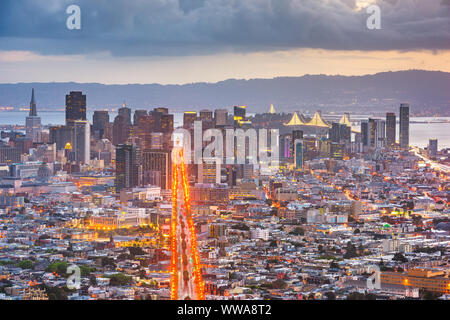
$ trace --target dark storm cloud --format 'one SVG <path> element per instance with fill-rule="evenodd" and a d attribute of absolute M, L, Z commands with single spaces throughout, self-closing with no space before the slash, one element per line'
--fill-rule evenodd
<path fill-rule="evenodd" d="M 119 56 L 176 55 L 204 54 L 227 51 L 239 52 L 299 48 L 317 48 L 341 50 L 427 50 L 450 49 L 450 11 L 449 0 L 379 0 L 382 16 L 382 30 L 367 30 L 366 25 L 367 13 L 363 10 L 355 11 L 355 0 L 67 0 L 2 0 L 0 6 L 0 50 L 30 50 L 45 54 L 74 54 L 107 51 Z M 67 15 L 64 10 L 71 4 L 78 4 L 82 11 L 82 30 L 68 31 L 65 26 Z"/>

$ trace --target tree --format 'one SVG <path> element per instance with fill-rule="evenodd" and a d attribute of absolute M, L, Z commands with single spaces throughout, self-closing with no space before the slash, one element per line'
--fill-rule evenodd
<path fill-rule="evenodd" d="M 346 251 L 344 255 L 344 259 L 350 259 L 358 256 L 356 248 L 354 244 L 353 244 L 349 241 L 348 243 L 347 241 Z"/>
<path fill-rule="evenodd" d="M 110 278 L 110 285 L 113 286 L 120 286 L 127 285 L 132 283 L 132 277 L 128 276 L 125 275 L 121 273 L 110 275 L 105 277 Z"/>
<path fill-rule="evenodd" d="M 402 253 L 396 252 L 392 260 L 395 261 L 399 262 L 404 263 L 408 262 L 408 260 Z"/>
<path fill-rule="evenodd" d="M 291 232 L 289 233 L 293 235 L 298 235 L 303 236 L 305 232 L 303 228 L 301 227 L 297 227 Z"/>
<path fill-rule="evenodd" d="M 20 267 L 22 269 L 32 269 L 34 265 L 32 261 L 30 260 L 23 260 L 18 263 L 18 267 Z"/>

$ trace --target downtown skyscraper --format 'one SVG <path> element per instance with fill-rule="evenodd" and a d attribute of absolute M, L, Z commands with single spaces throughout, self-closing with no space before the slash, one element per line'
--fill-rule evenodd
<path fill-rule="evenodd" d="M 33 142 L 38 142 L 40 141 L 41 129 L 41 118 L 37 116 L 36 102 L 35 100 L 34 87 L 32 90 L 32 95 L 30 103 L 30 107 L 29 116 L 26 117 L 26 136 L 31 139 L 32 139 Z"/>
<path fill-rule="evenodd" d="M 83 95 L 81 91 L 71 91 L 69 95 L 66 95 L 66 124 L 71 121 L 80 120 L 86 120 L 86 95 Z"/>
<path fill-rule="evenodd" d="M 387 113 L 386 116 L 386 147 L 390 147 L 394 145 L 396 141 L 396 117 L 395 113 Z"/>
<path fill-rule="evenodd" d="M 399 130 L 400 136 L 400 147 L 403 149 L 408 149 L 409 147 L 409 104 L 401 104 L 400 107 L 400 126 Z"/>

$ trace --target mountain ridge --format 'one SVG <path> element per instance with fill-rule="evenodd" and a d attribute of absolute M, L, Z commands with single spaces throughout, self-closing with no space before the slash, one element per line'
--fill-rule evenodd
<path fill-rule="evenodd" d="M 39 110 L 50 110 L 64 108 L 65 96 L 69 91 L 83 91 L 87 96 L 88 109 L 118 108 L 124 100 L 134 109 L 147 109 L 158 106 L 165 106 L 172 110 L 229 108 L 235 105 L 247 105 L 250 112 L 263 112 L 273 103 L 278 111 L 286 111 L 315 109 L 330 110 L 380 108 L 380 111 L 403 102 L 411 103 L 412 110 L 419 112 L 447 113 L 450 106 L 450 73 L 439 71 L 405 70 L 383 72 L 359 76 L 327 75 L 323 74 L 267 78 L 243 79 L 228 79 L 212 83 L 202 82 L 183 84 L 115 84 L 64 82 L 52 82 L 8 83 L 0 84 L 0 106 L 26 107 L 29 103 L 32 88 L 34 87 Z"/>

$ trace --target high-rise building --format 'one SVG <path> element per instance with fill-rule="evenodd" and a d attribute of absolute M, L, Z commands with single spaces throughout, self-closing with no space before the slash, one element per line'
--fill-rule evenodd
<path fill-rule="evenodd" d="M 403 149 L 408 149 L 409 147 L 409 104 L 401 104 L 400 107 L 400 147 Z"/>
<path fill-rule="evenodd" d="M 220 164 L 214 163 L 207 163 L 205 158 L 204 162 L 200 164 L 199 163 L 197 167 L 198 169 L 198 183 L 215 184 L 221 183 L 221 168 Z"/>
<path fill-rule="evenodd" d="M 330 147 L 330 156 L 332 159 L 339 160 L 343 160 L 344 152 L 344 144 L 335 142 L 331 142 Z"/>
<path fill-rule="evenodd" d="M 191 111 L 185 111 L 183 117 L 183 128 L 187 129 L 195 127 L 194 126 L 194 122 L 196 121 L 197 117 L 197 112 Z"/>
<path fill-rule="evenodd" d="M 109 115 L 108 111 L 101 111 L 95 110 L 93 116 L 93 125 L 92 127 L 94 135 L 95 133 L 98 137 L 98 139 L 102 139 L 104 136 L 106 130 L 109 123 Z"/>
<path fill-rule="evenodd" d="M 329 137 L 331 141 L 332 142 L 339 143 L 344 142 L 344 143 L 348 142 L 348 144 L 351 140 L 351 128 L 345 124 L 336 123 L 332 123 L 332 127 L 329 132 Z"/>
<path fill-rule="evenodd" d="M 200 116 L 200 120 L 203 121 L 212 121 L 213 119 L 213 112 L 210 110 L 208 110 L 204 109 L 199 112 Z"/>
<path fill-rule="evenodd" d="M 66 124 L 68 121 L 81 120 L 86 120 L 86 95 L 83 95 L 81 91 L 71 91 L 69 95 L 66 95 Z"/>
<path fill-rule="evenodd" d="M 369 119 L 369 137 L 370 147 L 377 149 L 383 148 L 385 147 L 386 133 L 386 125 L 384 120 L 378 119 Z"/>
<path fill-rule="evenodd" d="M 369 121 L 365 120 L 366 121 L 361 121 L 361 140 L 363 148 L 367 148 L 370 146 L 369 131 Z"/>
<path fill-rule="evenodd" d="M 155 108 L 154 110 L 149 112 L 149 113 L 153 118 L 154 123 L 153 124 L 153 130 L 151 131 L 166 133 L 172 133 L 173 131 L 173 127 L 174 121 L 173 114 L 169 114 L 167 108 Z"/>
<path fill-rule="evenodd" d="M 280 135 L 280 157 L 284 159 L 291 159 L 293 146 L 292 139 L 292 134 L 283 134 L 285 135 Z"/>
<path fill-rule="evenodd" d="M 115 116 L 113 127 L 113 144 L 116 145 L 123 144 L 127 142 L 129 136 L 130 130 L 130 126 L 128 121 L 124 115 L 119 115 Z"/>
<path fill-rule="evenodd" d="M 302 169 L 303 167 L 303 139 L 296 139 L 294 143 L 295 147 L 295 151 L 294 155 L 295 155 L 294 159 L 295 167 L 298 169 Z"/>
<path fill-rule="evenodd" d="M 435 158 L 437 156 L 438 146 L 438 140 L 436 139 L 429 139 L 428 150 L 428 154 L 431 158 Z"/>
<path fill-rule="evenodd" d="M 396 140 L 396 117 L 395 113 L 386 113 L 386 146 L 391 147 L 395 144 Z"/>
<path fill-rule="evenodd" d="M 75 160 L 77 163 L 90 164 L 90 125 L 88 121 L 76 120 L 78 121 L 73 121 L 73 133 L 74 131 L 73 140 L 73 151 L 75 154 Z"/>
<path fill-rule="evenodd" d="M 140 167 L 140 152 L 139 148 L 135 145 L 129 144 L 121 144 L 116 147 L 116 171 L 115 188 L 117 193 L 122 189 L 126 189 L 133 188 L 139 185 Z"/>
<path fill-rule="evenodd" d="M 49 137 L 50 143 L 54 143 L 56 144 L 56 148 L 57 150 L 61 150 L 65 148 L 65 147 L 68 142 L 71 146 L 73 142 L 73 126 L 66 126 L 60 125 L 58 126 L 53 126 L 49 128 Z"/>
<path fill-rule="evenodd" d="M 42 130 L 41 129 L 41 118 L 37 116 L 37 112 L 34 91 L 34 87 L 32 90 L 32 95 L 31 99 L 30 104 L 29 116 L 26 117 L 26 134 L 27 138 L 29 138 L 34 142 L 39 142 L 41 141 L 40 136 Z"/>
<path fill-rule="evenodd" d="M 161 187 L 161 189 L 171 189 L 171 153 L 166 150 L 143 150 L 142 168 L 143 178 L 142 180 L 144 185 L 153 185 Z"/>
<path fill-rule="evenodd" d="M 135 110 L 134 114 L 133 123 L 134 126 L 138 126 L 140 119 L 146 116 L 147 116 L 147 110 Z"/>
<path fill-rule="evenodd" d="M 227 125 L 228 121 L 228 111 L 225 109 L 216 109 L 214 113 L 215 125 L 218 126 L 223 126 Z"/>
<path fill-rule="evenodd" d="M 132 122 L 131 121 L 131 109 L 126 106 L 125 101 L 122 106 L 122 108 L 119 108 L 118 113 L 118 115 L 123 116 L 125 121 L 128 125 L 129 126 L 131 126 Z"/>
<path fill-rule="evenodd" d="M 246 106 L 234 106 L 234 111 L 233 109 L 234 115 L 234 126 L 237 127 L 241 127 L 242 122 L 245 122 L 246 120 Z"/>

